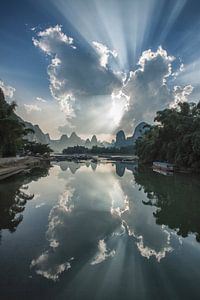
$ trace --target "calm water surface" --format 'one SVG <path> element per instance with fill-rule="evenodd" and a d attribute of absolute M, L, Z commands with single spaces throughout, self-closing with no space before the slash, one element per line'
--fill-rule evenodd
<path fill-rule="evenodd" d="M 188 175 L 163 176 L 148 170 L 143 170 L 136 172 L 134 165 L 121 163 L 113 164 L 104 164 L 64 162 L 54 165 L 48 170 L 35 170 L 27 177 L 19 176 L 0 183 L 0 299 L 92 299 L 107 300 L 146 299 L 200 299 L 200 184 L 199 177 Z"/>

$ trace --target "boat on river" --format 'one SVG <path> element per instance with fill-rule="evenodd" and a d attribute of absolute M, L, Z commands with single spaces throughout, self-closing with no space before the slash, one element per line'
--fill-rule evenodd
<path fill-rule="evenodd" d="M 174 170 L 174 165 L 166 162 L 162 162 L 157 161 L 153 162 L 153 169 L 164 171 L 169 172 L 173 172 Z"/>

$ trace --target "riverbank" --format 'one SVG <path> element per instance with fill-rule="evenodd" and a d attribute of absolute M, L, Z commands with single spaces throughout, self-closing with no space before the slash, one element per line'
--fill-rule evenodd
<path fill-rule="evenodd" d="M 161 170 L 163 175 L 169 174 L 170 173 L 175 174 L 179 173 L 180 175 L 180 173 L 187 174 L 195 174 L 199 175 L 200 174 L 200 170 L 198 169 L 179 167 L 181 166 L 174 165 L 174 170 L 172 172 L 168 171 L 165 171 Z M 138 165 L 140 170 L 150 168 L 148 169 L 153 169 L 153 171 L 158 172 L 159 170 L 160 169 L 155 170 L 157 169 L 153 168 L 153 162 L 151 163 L 146 163 L 142 162 L 139 158 L 138 160 Z M 165 173 L 167 174 L 164 174 Z"/>
<path fill-rule="evenodd" d="M 46 158 L 40 157 L 27 156 L 25 157 L 16 157 L 4 158 L 0 158 L 0 180 L 2 180 L 17 174 L 22 173 L 28 172 L 32 169 L 39 166 L 43 163 L 49 163 L 50 160 Z"/>

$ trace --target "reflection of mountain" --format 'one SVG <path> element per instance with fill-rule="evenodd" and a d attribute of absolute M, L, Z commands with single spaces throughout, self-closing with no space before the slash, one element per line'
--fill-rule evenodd
<path fill-rule="evenodd" d="M 38 169 L 33 169 L 31 173 L 25 176 L 18 176 L 0 183 L 0 200 L 1 198 L 0 205 L 0 231 L 3 229 L 8 229 L 12 232 L 15 231 L 18 224 L 22 221 L 23 217 L 22 213 L 28 200 L 30 200 L 35 196 L 26 194 L 26 184 L 33 180 L 37 180 L 39 178 L 48 174 L 48 169 L 42 169 L 36 168 Z"/>
<path fill-rule="evenodd" d="M 199 180 L 194 177 L 185 175 L 175 175 L 171 177 L 164 177 L 160 175 L 150 172 L 144 173 L 139 173 L 135 175 L 135 179 L 138 184 L 143 188 L 147 196 L 148 200 L 143 202 L 145 204 L 152 205 L 158 208 L 154 214 L 155 219 L 156 217 L 156 223 L 160 225 L 167 225 L 169 228 L 177 230 L 177 234 L 186 237 L 190 233 L 195 233 L 197 241 L 200 241 L 200 224 L 199 220 L 200 212 L 200 200 L 199 202 L 200 189 Z"/>
<path fill-rule="evenodd" d="M 131 163 L 133 162 L 129 163 L 123 162 L 117 162 L 115 163 L 116 167 L 116 172 L 118 176 L 122 177 L 124 174 L 126 169 L 132 171 L 133 174 L 137 172 L 138 168 L 138 163 L 136 160 L 135 162 Z"/>
<path fill-rule="evenodd" d="M 61 161 L 63 162 L 59 162 L 58 164 L 60 167 L 62 171 L 67 171 L 69 168 L 72 174 L 73 174 L 81 167 L 81 163 L 77 163 L 73 161 Z"/>
<path fill-rule="evenodd" d="M 83 166 L 85 166 L 90 167 L 91 165 L 92 170 L 95 171 L 97 166 L 97 163 L 88 161 L 87 162 L 83 162 L 67 161 L 62 161 L 57 163 L 60 167 L 62 171 L 67 171 L 69 169 L 73 175 L 74 174 L 75 174 L 77 170 Z"/>
<path fill-rule="evenodd" d="M 58 163 L 57 163 L 60 167 L 62 171 L 67 171 L 69 168 L 72 174 L 74 174 L 80 167 L 84 166 L 91 167 L 92 170 L 95 171 L 97 167 L 98 163 L 89 161 L 85 162 L 81 162 L 67 161 L 62 161 Z M 121 177 L 123 177 L 125 170 L 129 170 L 130 171 L 134 174 L 138 171 L 138 162 L 136 161 L 134 162 L 129 163 L 127 162 L 115 162 L 116 170 L 116 174 Z"/>

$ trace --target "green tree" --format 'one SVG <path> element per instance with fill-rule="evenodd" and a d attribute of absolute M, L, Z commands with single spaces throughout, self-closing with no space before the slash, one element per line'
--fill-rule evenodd
<path fill-rule="evenodd" d="M 16 104 L 17 103 L 13 102 L 9 105 L 5 100 L 4 94 L 1 88 L 0 91 L 0 155 L 8 157 L 9 156 L 15 156 L 17 151 L 23 144 L 23 137 L 27 134 L 29 130 L 25 129 L 25 125 L 21 122 L 14 112 L 16 108 Z"/>
<path fill-rule="evenodd" d="M 137 141 L 136 146 L 136 153 L 143 162 L 148 163 L 157 160 L 167 161 L 175 164 L 179 167 L 191 168 L 196 171 L 200 171 L 200 104 L 181 102 L 175 107 L 162 110 L 157 112 L 155 119 L 157 125 L 153 126 L 142 138 Z"/>
<path fill-rule="evenodd" d="M 46 144 L 43 144 L 34 142 L 30 142 L 26 141 L 24 145 L 24 150 L 27 152 L 29 152 L 34 155 L 38 154 L 42 155 L 45 154 L 49 154 L 54 151 Z"/>

